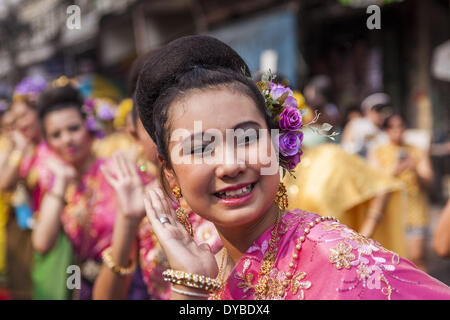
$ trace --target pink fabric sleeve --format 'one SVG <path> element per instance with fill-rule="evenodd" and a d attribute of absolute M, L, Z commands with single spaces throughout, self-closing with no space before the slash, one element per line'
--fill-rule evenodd
<path fill-rule="evenodd" d="M 366 238 L 349 228 L 337 222 L 326 221 L 319 224 L 313 228 L 302 249 L 305 257 L 302 270 L 309 274 L 312 285 L 308 293 L 311 298 L 322 299 L 335 299 L 346 300 L 363 299 L 376 300 L 381 299 L 394 300 L 417 299 L 423 300 L 430 299 L 450 299 L 450 289 L 445 284 L 423 272 L 407 260 L 395 253 L 384 248 L 376 242 Z"/>
<path fill-rule="evenodd" d="M 144 218 L 139 228 L 139 259 L 144 281 L 147 286 L 150 298 L 156 300 L 168 300 L 170 297 L 170 285 L 163 280 L 162 273 L 165 269 L 169 268 L 167 261 L 154 233 L 152 232 L 150 224 L 146 218 Z"/>

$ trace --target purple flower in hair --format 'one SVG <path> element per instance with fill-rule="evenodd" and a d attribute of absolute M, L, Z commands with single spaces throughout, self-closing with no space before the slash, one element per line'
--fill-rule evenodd
<path fill-rule="evenodd" d="M 39 75 L 34 75 L 36 76 L 27 77 L 22 80 L 16 87 L 14 93 L 20 95 L 31 95 L 35 96 L 42 92 L 47 86 L 47 82 L 44 77 L 43 77 Z"/>
<path fill-rule="evenodd" d="M 303 153 L 301 150 L 296 154 L 294 155 L 289 157 L 285 157 L 284 159 L 286 163 L 286 169 L 291 170 L 295 169 L 299 162 L 300 162 L 300 158 Z"/>
<path fill-rule="evenodd" d="M 299 152 L 303 138 L 303 134 L 301 132 L 289 131 L 280 135 L 279 140 L 279 152 L 280 152 L 282 156 L 288 157 L 293 156 Z"/>
<path fill-rule="evenodd" d="M 270 94 L 273 99 L 276 100 L 281 97 L 281 96 L 287 92 L 289 96 L 293 96 L 293 93 L 291 89 L 287 88 L 280 84 L 271 83 L 269 86 L 270 90 Z"/>
<path fill-rule="evenodd" d="M 296 98 L 292 96 L 288 96 L 285 100 L 283 104 L 283 106 L 288 107 L 292 107 L 297 108 L 298 106 L 298 104 Z"/>
<path fill-rule="evenodd" d="M 279 128 L 282 130 L 299 130 L 302 125 L 302 117 L 300 113 L 296 108 L 292 107 L 287 107 L 280 113 Z"/>
<path fill-rule="evenodd" d="M 95 131 L 93 132 L 100 130 L 100 128 L 96 118 L 93 116 L 87 116 L 85 124 L 89 131 Z"/>
<path fill-rule="evenodd" d="M 84 112 L 86 112 L 88 114 L 92 114 L 94 110 L 95 106 L 95 103 L 93 99 L 91 98 L 87 98 L 89 99 L 86 99 L 84 104 L 83 107 Z"/>
<path fill-rule="evenodd" d="M 95 134 L 95 137 L 99 139 L 103 139 L 106 135 L 104 131 L 100 130 L 99 132 L 98 130 Z"/>
<path fill-rule="evenodd" d="M 99 118 L 103 120 L 108 121 L 113 120 L 115 116 L 113 108 L 111 107 L 109 103 L 105 102 L 101 102 L 97 113 Z"/>

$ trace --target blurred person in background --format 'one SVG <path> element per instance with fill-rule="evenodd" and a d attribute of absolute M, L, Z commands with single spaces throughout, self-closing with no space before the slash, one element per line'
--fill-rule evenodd
<path fill-rule="evenodd" d="M 10 194 L 7 192 L 0 192 L 0 300 L 9 298 L 9 293 L 7 287 L 7 260 L 6 262 L 7 236 L 6 228 L 10 207 Z M 7 160 L 9 155 L 5 150 L 7 149 L 10 142 L 7 136 L 11 129 L 14 119 L 12 113 L 8 112 L 11 102 L 11 96 L 9 88 L 5 86 L 0 86 L 0 168 L 2 168 Z"/>
<path fill-rule="evenodd" d="M 355 119 L 361 118 L 364 116 L 363 115 L 359 106 L 355 105 L 351 105 L 345 109 L 345 111 L 342 117 L 342 124 L 343 132 L 345 132 L 345 128 L 349 122 L 350 122 Z"/>
<path fill-rule="evenodd" d="M 48 149 L 42 139 L 36 107 L 36 101 L 40 93 L 45 89 L 47 82 L 42 76 L 35 75 L 24 79 L 14 88 L 12 105 L 3 119 L 6 125 L 2 133 L 7 136 L 8 142 L 2 152 L 8 156 L 2 164 L 2 178 L 0 182 L 0 190 L 4 193 L 10 193 L 10 203 L 13 210 L 9 210 L 9 214 L 7 226 L 7 281 L 12 299 L 32 299 L 32 281 L 31 277 L 32 265 L 31 229 L 33 221 L 32 212 L 36 204 L 35 200 L 39 195 L 39 190 L 36 186 L 36 172 L 33 168 L 35 162 L 42 155 L 47 153 Z"/>
<path fill-rule="evenodd" d="M 44 191 L 41 199 L 32 239 L 34 248 L 44 256 L 49 253 L 65 234 L 68 238 L 76 256 L 76 261 L 81 267 L 82 278 L 80 291 L 74 294 L 74 299 L 91 299 L 93 286 L 101 268 L 103 252 L 109 247 L 118 235 L 114 226 L 117 220 L 124 219 L 131 242 L 133 238 L 132 233 L 136 234 L 140 219 L 134 219 L 134 209 L 142 200 L 139 196 L 139 190 L 132 190 L 131 195 L 138 198 L 127 198 L 128 193 L 124 193 L 121 197 L 116 197 L 116 192 L 107 180 L 111 177 L 104 174 L 109 169 L 116 172 L 133 174 L 133 178 L 141 179 L 134 164 L 130 159 L 133 155 L 125 156 L 121 153 L 117 153 L 111 158 L 97 158 L 92 151 L 94 136 L 87 127 L 83 110 L 83 100 L 77 90 L 70 83 L 63 86 L 49 87 L 39 98 L 39 116 L 42 124 L 44 136 L 52 150 L 59 158 L 48 162 L 39 169 L 40 177 L 39 181 Z M 127 280 L 131 283 L 126 294 L 130 299 L 144 299 L 148 298 L 139 269 L 136 265 L 137 251 L 136 246 L 133 254 L 127 253 L 125 266 L 132 277 Z M 47 281 L 51 286 L 52 280 L 48 277 Z M 128 206 L 124 208 L 124 200 Z"/>
<path fill-rule="evenodd" d="M 408 258 L 420 268 L 425 270 L 425 264 L 424 260 L 426 240 L 430 218 L 428 202 L 426 191 L 428 187 L 432 184 L 434 176 L 430 158 L 427 153 L 414 146 L 404 143 L 404 133 L 406 129 L 405 122 L 401 115 L 396 112 L 384 119 L 383 128 L 389 139 L 389 142 L 374 149 L 369 156 L 369 161 L 372 165 L 403 182 L 406 189 L 406 234 L 408 253 Z"/>
<path fill-rule="evenodd" d="M 323 143 L 316 147 L 303 147 L 302 160 L 294 172 L 296 178 L 290 175 L 286 175 L 283 180 L 286 186 L 290 201 L 289 208 L 301 207 L 308 211 L 317 213 L 323 216 L 334 216 L 344 223 L 364 236 L 369 237 L 380 243 L 386 248 L 405 256 L 406 252 L 406 247 L 404 235 L 403 210 L 401 192 L 401 183 L 379 170 L 373 168 L 361 157 L 344 151 L 340 146 L 330 143 Z"/>
<path fill-rule="evenodd" d="M 439 256 L 448 258 L 450 255 L 450 231 L 449 233 L 450 227 L 450 199 L 449 199 L 441 213 L 441 214 L 433 234 L 433 249 Z"/>
<path fill-rule="evenodd" d="M 304 97 L 305 103 L 310 109 L 311 115 L 307 115 L 313 118 L 316 113 L 320 113 L 320 117 L 318 118 L 317 122 L 311 125 L 318 127 L 324 123 L 328 123 L 338 130 L 340 123 L 340 118 L 339 111 L 336 105 L 333 103 L 334 99 L 333 89 L 331 79 L 325 75 L 316 75 L 306 85 L 304 89 Z M 304 142 L 305 146 L 312 146 L 331 141 L 324 136 L 317 135 L 307 128 L 304 132 Z M 338 135 L 336 138 L 341 139 Z"/>
<path fill-rule="evenodd" d="M 307 104 L 313 108 L 318 110 L 321 114 L 322 121 L 330 124 L 334 127 L 339 126 L 339 112 L 338 108 L 334 103 L 334 98 L 332 82 L 328 76 L 324 75 L 317 75 L 312 78 L 306 85 L 304 89 L 304 94 Z"/>
<path fill-rule="evenodd" d="M 367 159 L 369 150 L 388 141 L 387 135 L 382 130 L 382 125 L 385 118 L 392 112 L 390 98 L 386 93 L 375 93 L 365 98 L 361 104 L 361 108 L 364 115 L 362 118 L 357 118 L 350 121 L 342 134 L 341 144 L 345 151 L 353 154 L 357 154 Z"/>

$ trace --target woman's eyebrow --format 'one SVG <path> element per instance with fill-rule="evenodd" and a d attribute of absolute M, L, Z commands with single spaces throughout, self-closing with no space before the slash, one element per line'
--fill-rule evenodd
<path fill-rule="evenodd" d="M 240 129 L 250 127 L 256 127 L 260 128 L 261 126 L 258 122 L 250 120 L 249 121 L 245 121 L 237 124 L 237 125 L 234 126 L 232 130 Z M 185 138 L 181 143 L 182 144 L 193 141 L 196 138 L 201 138 L 204 136 L 205 132 L 206 131 L 201 131 L 203 132 L 197 132 Z"/>
<path fill-rule="evenodd" d="M 255 126 L 257 127 L 261 127 L 261 126 L 258 122 L 254 121 L 244 121 L 246 122 L 242 122 L 236 125 L 233 129 L 243 128 L 247 127 L 251 127 Z"/>

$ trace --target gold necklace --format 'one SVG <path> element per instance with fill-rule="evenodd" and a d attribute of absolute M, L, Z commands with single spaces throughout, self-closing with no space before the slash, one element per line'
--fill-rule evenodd
<path fill-rule="evenodd" d="M 221 266 L 220 264 L 218 275 L 216 279 L 221 283 L 223 284 L 224 282 L 224 264 L 225 258 L 228 254 L 226 249 L 227 248 L 223 247 L 222 259 L 221 260 Z"/>
<path fill-rule="evenodd" d="M 255 299 L 261 300 L 266 292 L 267 284 L 267 279 L 265 276 L 269 273 L 273 266 L 275 262 L 276 254 L 278 249 L 275 244 L 276 237 L 278 233 L 278 229 L 281 213 L 279 209 L 273 229 L 271 233 L 271 238 L 269 242 L 269 249 L 264 256 L 260 271 L 257 285 L 255 287 Z M 219 272 L 216 279 L 220 281 L 223 285 L 224 281 L 223 277 L 224 275 L 224 263 L 225 259 L 228 255 L 226 248 L 224 246 L 223 251 L 221 265 L 219 268 Z M 220 299 L 220 293 L 217 293 L 212 296 L 213 299 Z"/>
<path fill-rule="evenodd" d="M 223 289 L 224 279 L 224 265 L 225 257 L 229 256 L 225 247 L 223 247 L 222 259 L 218 274 L 216 280 L 220 282 L 222 286 L 222 290 Z M 214 300 L 220 300 L 220 291 L 211 295 L 211 298 Z"/>
<path fill-rule="evenodd" d="M 254 299 L 259 300 L 264 299 L 267 289 L 267 283 L 268 279 L 267 276 L 272 269 L 275 263 L 278 247 L 274 245 L 278 233 L 278 229 L 281 213 L 279 209 L 277 216 L 275 224 L 273 229 L 271 233 L 271 238 L 269 242 L 269 248 L 265 255 L 264 255 L 259 274 L 257 286 L 256 284 L 255 289 Z"/>

